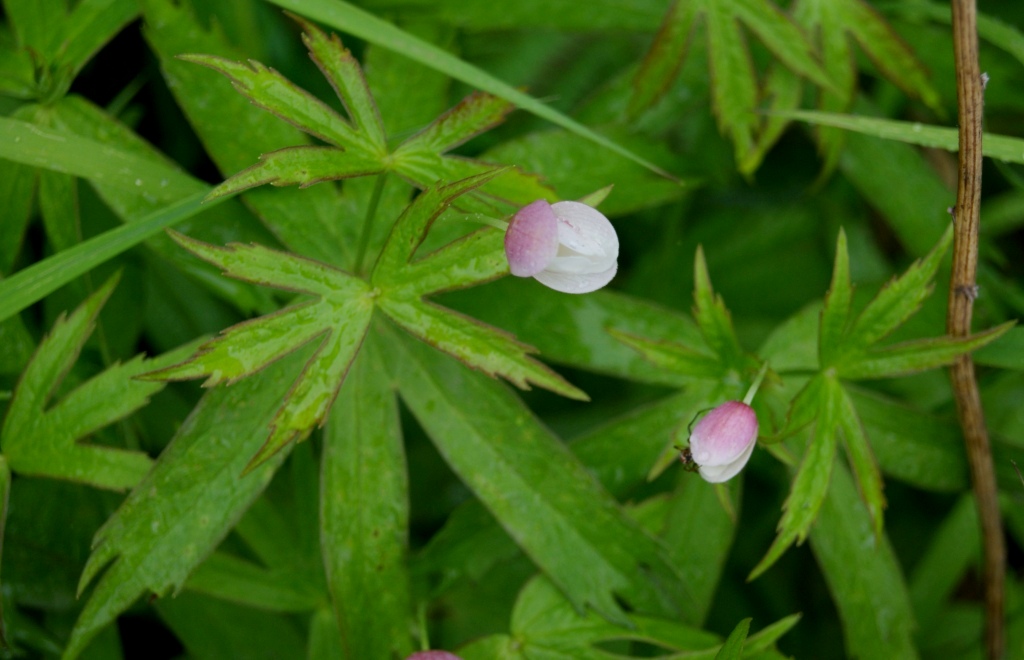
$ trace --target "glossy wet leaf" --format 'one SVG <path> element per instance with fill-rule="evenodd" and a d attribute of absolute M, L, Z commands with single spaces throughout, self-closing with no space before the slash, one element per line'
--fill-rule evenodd
<path fill-rule="evenodd" d="M 281 452 L 244 474 L 252 456 L 265 443 L 266 429 L 310 352 L 306 349 L 229 388 L 213 388 L 204 397 L 185 426 L 181 427 L 154 467 L 97 534 L 93 550 L 78 587 L 81 593 L 105 567 L 78 618 L 63 657 L 67 660 L 77 658 L 92 637 L 147 592 L 166 597 L 181 588 L 190 574 L 214 549 L 267 484 L 288 451 Z"/>
<path fill-rule="evenodd" d="M 625 157 L 657 173 L 664 173 L 661 169 L 624 147 L 476 67 L 348 2 L 319 0 L 300 2 L 296 0 L 272 0 L 279 6 L 352 34 L 369 42 L 395 51 L 479 89 L 504 99 L 517 106 Z"/>
<path fill-rule="evenodd" d="M 763 0 L 697 1 L 672 3 L 652 46 L 633 81 L 632 112 L 636 113 L 650 106 L 666 92 L 685 60 L 692 32 L 696 29 L 706 30 L 709 65 L 712 77 L 713 108 L 720 131 L 733 142 L 737 162 L 743 162 L 751 151 L 762 121 L 755 112 L 758 102 L 758 80 L 740 25 L 750 30 L 794 73 L 807 77 L 823 88 L 832 88 L 832 83 L 817 61 L 815 48 L 798 26 L 773 3 Z"/>
<path fill-rule="evenodd" d="M 392 171 L 422 189 L 486 172 L 490 167 L 443 154 L 474 136 L 502 122 L 513 107 L 509 102 L 495 96 L 478 93 L 470 96 L 389 152 L 384 126 L 360 66 L 336 35 L 328 36 L 311 23 L 299 21 L 304 30 L 304 40 L 313 58 L 338 94 L 350 117 L 342 117 L 322 101 L 292 83 L 277 72 L 259 63 L 243 64 L 214 56 L 188 55 L 181 59 L 206 66 L 228 77 L 236 89 L 259 107 L 333 147 L 296 146 L 262 154 L 258 163 L 231 177 L 213 191 L 212 197 L 235 193 L 261 184 L 309 186 L 321 182 Z M 499 196 L 508 195 L 511 201 L 522 204 L 534 201 L 538 192 L 547 197 L 547 191 L 534 180 L 520 176 L 516 186 L 484 190 Z M 475 207 L 471 199 L 467 197 L 462 203 Z"/>
<path fill-rule="evenodd" d="M 469 286 L 506 274 L 508 267 L 501 241 L 501 234 L 493 229 L 483 229 L 422 259 L 414 259 L 417 251 L 437 217 L 460 196 L 485 184 L 502 172 L 497 170 L 428 190 L 418 197 L 396 222 L 381 252 L 370 279 L 380 292 L 379 309 L 409 333 L 440 350 L 453 355 L 471 367 L 491 376 L 500 376 L 526 390 L 531 383 L 572 398 L 586 400 L 586 395 L 529 355 L 536 350 L 504 332 L 430 302 L 423 297 L 434 292 Z"/>
<path fill-rule="evenodd" d="M 407 622 L 412 610 L 407 566 L 409 513 L 407 476 L 397 400 L 381 356 L 381 343 L 375 337 L 356 360 L 324 432 L 321 498 L 321 540 L 322 554 L 343 649 L 341 657 L 352 659 L 409 655 L 413 648 Z"/>
<path fill-rule="evenodd" d="M 816 389 L 813 404 L 816 409 L 813 425 L 808 432 L 797 436 L 796 441 L 806 441 L 806 448 L 786 501 L 783 506 L 784 511 L 778 525 L 778 535 L 762 560 L 751 572 L 750 579 L 756 578 L 774 563 L 793 542 L 802 543 L 809 532 L 828 493 L 838 441 L 837 431 L 842 400 L 842 388 L 836 379 L 819 376 L 821 387 Z"/>
<path fill-rule="evenodd" d="M 468 485 L 527 553 L 564 592 L 579 611 L 588 606 L 611 621 L 624 621 L 624 615 L 611 594 L 616 594 L 641 612 L 679 613 L 688 607 L 687 589 L 659 545 L 626 517 L 606 491 L 598 486 L 562 444 L 503 386 L 399 335 L 401 350 L 388 355 L 389 368 L 399 380 L 400 393 L 450 466 Z M 513 445 L 503 440 L 514 428 L 517 440 Z M 477 468 L 486 464 L 486 473 Z"/>
<path fill-rule="evenodd" d="M 609 623 L 592 614 L 582 615 L 573 609 L 548 580 L 539 577 L 528 582 L 519 595 L 513 611 L 509 634 L 494 635 L 472 643 L 459 649 L 460 656 L 467 660 L 481 660 L 499 657 L 513 659 L 569 657 L 595 659 L 610 657 L 602 648 L 612 641 L 633 640 L 646 643 L 664 652 L 674 652 L 673 656 L 711 660 L 717 657 L 729 646 L 717 636 L 673 621 L 640 615 L 630 615 L 628 626 Z M 772 649 L 775 641 L 795 625 L 799 617 L 793 616 L 782 620 L 749 637 L 743 651 L 725 657 L 747 658 Z"/>
<path fill-rule="evenodd" d="M 838 464 L 816 525 L 811 533 L 811 546 L 844 624 L 845 647 L 848 655 L 863 657 L 918 657 L 911 638 L 915 623 L 905 580 L 893 549 L 885 536 L 876 534 L 870 515 L 865 508 L 845 467 Z"/>
<path fill-rule="evenodd" d="M 369 324 L 374 305 L 370 287 L 363 281 L 319 262 L 257 246 L 231 245 L 225 248 L 214 247 L 176 233 L 175 240 L 204 260 L 219 267 L 229 276 L 315 297 L 266 316 L 231 327 L 219 337 L 203 345 L 195 355 L 184 363 L 147 374 L 150 379 L 176 380 L 206 377 L 205 386 L 210 387 L 225 382 L 230 384 L 264 369 L 268 365 L 308 344 L 316 349 L 273 418 L 265 444 L 253 458 L 251 467 L 255 467 L 288 444 L 305 439 L 313 429 L 323 424 L 351 363 L 359 349 Z"/>
<path fill-rule="evenodd" d="M 149 471 L 153 461 L 143 452 L 87 444 L 80 441 L 100 429 L 130 414 L 147 403 L 150 397 L 163 389 L 163 384 L 134 380 L 134 376 L 180 358 L 188 349 L 145 361 L 140 355 L 128 362 L 114 365 L 79 386 L 56 402 L 50 401 L 94 328 L 99 311 L 117 284 L 117 277 L 110 279 L 69 316 L 59 319 L 37 350 L 24 372 L 9 407 L 0 436 L 0 444 L 10 468 L 20 474 L 50 477 L 80 482 L 107 489 L 122 490 L 132 487 Z"/>

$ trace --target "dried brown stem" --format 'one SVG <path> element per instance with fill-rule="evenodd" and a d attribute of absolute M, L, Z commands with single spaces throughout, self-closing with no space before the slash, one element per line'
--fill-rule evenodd
<path fill-rule="evenodd" d="M 984 85 L 979 67 L 975 0 L 951 0 L 958 99 L 959 136 L 959 159 L 957 200 L 954 209 L 955 231 L 953 265 L 949 296 L 947 330 L 950 335 L 961 337 L 970 334 L 973 302 L 977 294 L 976 280 L 982 168 L 982 125 Z M 985 637 L 987 657 L 994 660 L 1003 657 L 1004 647 L 1003 611 L 1004 605 L 1005 550 L 992 455 L 972 359 L 967 354 L 958 359 L 951 368 L 951 378 L 960 422 L 963 430 L 975 497 L 981 523 L 984 553 L 984 583 L 986 620 Z"/>

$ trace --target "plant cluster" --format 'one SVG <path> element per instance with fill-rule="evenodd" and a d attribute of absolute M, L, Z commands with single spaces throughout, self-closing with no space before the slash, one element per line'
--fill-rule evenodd
<path fill-rule="evenodd" d="M 950 385 L 941 367 L 975 354 L 1011 543 L 1024 548 L 1024 492 L 1012 459 L 1024 460 L 1024 331 L 1019 239 L 1024 220 L 1024 64 L 1024 8 L 997 1 L 980 20 L 990 130 L 975 334 L 947 336 L 944 289 L 952 242 L 956 129 L 942 127 L 956 110 L 948 13 L 940 4 L 911 0 L 874 6 L 866 0 L 486 1 L 466 0 L 2 0 L 0 65 L 0 656 L 82 658 L 496 658 L 976 657 L 983 609 L 976 598 L 979 534 Z M 1024 650 L 1024 583 L 1009 572 L 1009 648 Z"/>

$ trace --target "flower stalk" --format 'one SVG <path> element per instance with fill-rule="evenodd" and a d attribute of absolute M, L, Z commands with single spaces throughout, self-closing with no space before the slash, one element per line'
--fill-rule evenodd
<path fill-rule="evenodd" d="M 973 303 L 977 295 L 976 279 L 980 217 L 982 162 L 982 126 L 984 81 L 978 59 L 977 13 L 975 0 L 952 0 L 952 19 L 958 103 L 959 143 L 957 199 L 953 214 L 954 224 L 953 265 L 949 293 L 947 332 L 955 338 L 970 335 Z M 1004 589 L 1006 552 L 998 500 L 998 491 L 990 444 L 972 358 L 968 353 L 955 360 L 950 372 L 959 420 L 963 431 L 974 493 L 981 523 L 984 561 L 985 625 L 985 644 L 987 657 L 994 660 L 1003 657 L 1005 642 L 1004 624 L 1005 594 Z"/>

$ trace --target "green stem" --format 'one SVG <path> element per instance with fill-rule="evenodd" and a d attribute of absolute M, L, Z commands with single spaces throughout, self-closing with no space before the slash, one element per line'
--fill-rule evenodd
<path fill-rule="evenodd" d="M 748 390 L 743 400 L 743 403 L 749 406 L 761 384 L 768 368 L 768 363 L 766 360 L 762 365 L 754 381 Z"/>
<path fill-rule="evenodd" d="M 356 271 L 359 274 L 365 274 L 364 264 L 374 218 L 381 198 L 386 180 L 386 173 L 382 173 L 377 176 L 375 184 L 367 209 L 359 241 L 355 263 Z"/>

